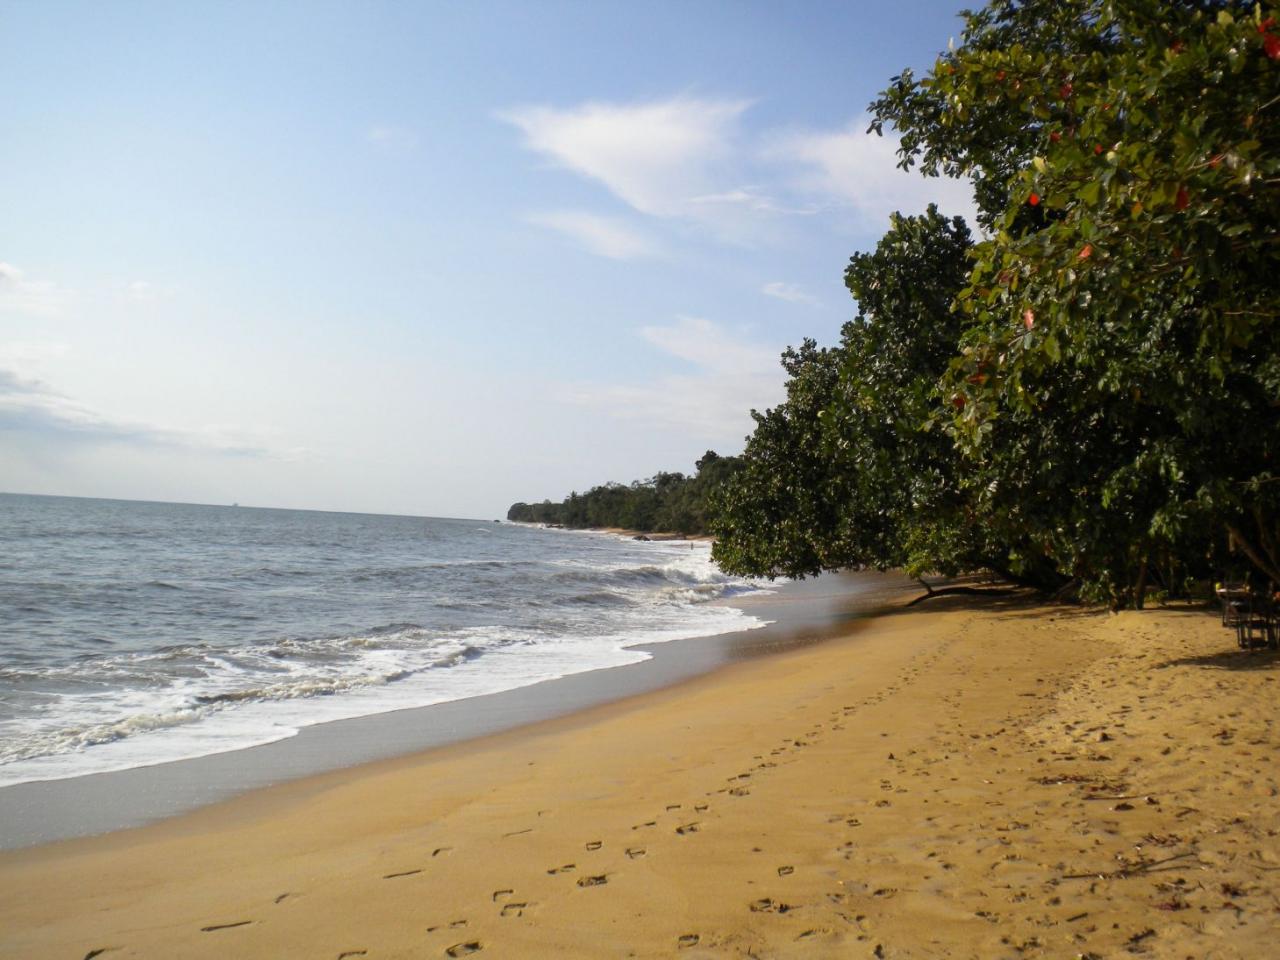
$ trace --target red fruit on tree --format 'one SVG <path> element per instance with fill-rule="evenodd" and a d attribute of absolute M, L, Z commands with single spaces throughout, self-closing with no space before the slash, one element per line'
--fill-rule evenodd
<path fill-rule="evenodd" d="M 964 409 L 965 404 L 965 399 L 961 394 L 957 394 L 952 397 L 952 405 L 958 410 Z"/>
<path fill-rule="evenodd" d="M 1275 17 L 1268 17 L 1257 25 L 1257 30 L 1259 34 L 1267 34 L 1271 28 L 1275 26 Z"/>
<path fill-rule="evenodd" d="M 1280 37 L 1268 34 L 1264 40 L 1264 51 L 1267 57 L 1272 60 L 1280 59 Z"/>
<path fill-rule="evenodd" d="M 1058 131 L 1054 131 L 1050 133 L 1050 138 L 1051 142 L 1058 143 L 1061 139 L 1061 135 Z"/>
<path fill-rule="evenodd" d="M 1072 95 L 1073 87 L 1071 83 L 1065 83 L 1061 86 L 1059 91 L 1062 99 L 1067 99 Z"/>
<path fill-rule="evenodd" d="M 1003 82 L 1006 77 L 1006 72 L 1003 70 L 999 70 L 994 78 L 999 82 Z"/>
<path fill-rule="evenodd" d="M 1028 307 L 1023 314 L 1023 322 L 1026 329 L 1030 330 L 1034 327 L 1035 318 L 1034 311 Z"/>
<path fill-rule="evenodd" d="M 1078 253 L 1078 259 L 1084 260 L 1089 258 L 1093 251 L 1091 244 L 1086 243 Z"/>
<path fill-rule="evenodd" d="M 1103 152 L 1103 148 L 1101 144 L 1096 144 L 1094 150 L 1095 155 L 1099 155 Z"/>
<path fill-rule="evenodd" d="M 1037 206 L 1040 202 L 1040 198 L 1038 194 L 1033 192 L 1029 195 L 1028 203 L 1032 206 Z"/>

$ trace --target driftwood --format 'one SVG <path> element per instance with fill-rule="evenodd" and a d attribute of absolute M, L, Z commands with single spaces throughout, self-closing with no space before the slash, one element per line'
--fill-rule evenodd
<path fill-rule="evenodd" d="M 1058 879 L 1064 880 L 1075 879 L 1123 879 L 1133 876 L 1156 872 L 1155 868 L 1196 855 L 1193 850 L 1162 859 L 1153 861 L 1146 861 L 1113 871 L 1071 874 L 1064 875 Z M 1180 869 L 1177 867 L 1169 867 L 1168 869 Z"/>

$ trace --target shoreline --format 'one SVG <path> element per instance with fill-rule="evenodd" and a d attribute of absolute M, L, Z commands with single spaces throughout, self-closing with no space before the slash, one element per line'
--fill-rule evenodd
<path fill-rule="evenodd" d="M 763 627 L 663 642 L 630 645 L 650 655 L 642 662 L 579 672 L 502 691 L 429 705 L 302 726 L 294 735 L 270 742 L 214 754 L 73 777 L 33 781 L 0 787 L 0 851 L 136 828 L 277 785 L 414 754 L 483 737 L 668 686 L 739 660 L 827 638 L 849 616 L 864 616 L 907 587 L 892 575 L 848 574 L 778 585 L 773 591 L 712 602 L 739 607 L 768 622 Z"/>
<path fill-rule="evenodd" d="M 0 954 L 18 956 L 224 957 L 335 956 L 666 956 L 1098 957 L 1119 955 L 1253 957 L 1266 955 L 1280 925 L 1271 879 L 1280 866 L 1280 734 L 1268 711 L 1280 673 L 1280 655 L 1239 651 L 1212 611 L 1176 608 L 1115 615 L 1004 598 L 947 597 L 864 621 L 852 633 L 737 662 L 669 686 L 475 740 L 270 788 L 139 829 L 0 854 Z"/>

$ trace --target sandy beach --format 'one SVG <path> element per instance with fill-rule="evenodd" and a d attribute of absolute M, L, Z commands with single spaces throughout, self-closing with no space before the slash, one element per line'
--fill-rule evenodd
<path fill-rule="evenodd" d="M 1270 955 L 1280 924 L 1280 900 L 1273 891 L 1280 851 L 1275 729 L 1276 654 L 1238 651 L 1212 612 L 1180 607 L 1117 615 L 1003 599 L 956 597 L 885 615 L 831 641 L 733 664 L 672 686 L 494 736 L 270 788 L 147 827 L 0 854 L 0 955 L 17 958 L 232 957 L 800 957 L 1258 957 Z"/>

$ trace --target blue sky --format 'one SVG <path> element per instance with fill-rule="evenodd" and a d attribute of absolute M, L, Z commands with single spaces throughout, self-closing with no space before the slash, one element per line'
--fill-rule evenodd
<path fill-rule="evenodd" d="M 867 104 L 903 66 L 927 67 L 958 29 L 955 4 L 921 3 L 118 3 L 0 2 L 0 391 L 0 490 L 455 516 L 502 516 L 508 504 L 672 469 L 688 470 L 706 448 L 736 454 L 752 424 L 747 411 L 777 403 L 784 378 L 776 356 L 807 335 L 829 344 L 856 309 L 841 282 L 848 255 L 873 245 L 893 208 L 916 213 L 933 199 L 949 214 L 972 210 L 967 187 L 895 171 L 892 139 L 865 136 Z"/>

